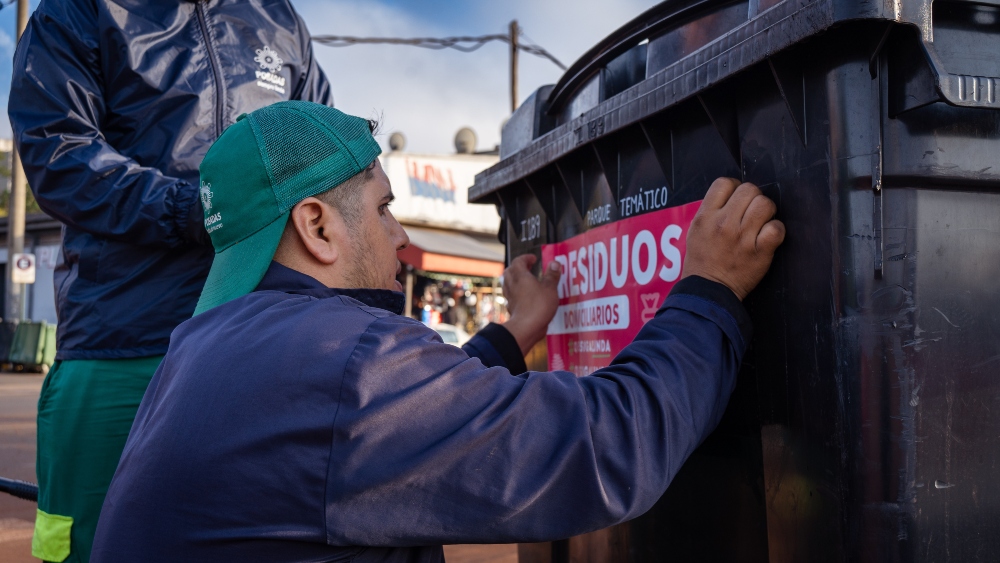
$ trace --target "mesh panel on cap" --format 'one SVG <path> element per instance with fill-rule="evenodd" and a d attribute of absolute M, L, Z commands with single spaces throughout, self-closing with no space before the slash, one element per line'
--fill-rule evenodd
<path fill-rule="evenodd" d="M 288 200 L 294 194 L 286 193 L 285 182 L 299 173 L 321 162 L 339 150 L 337 144 L 331 141 L 329 135 L 313 121 L 296 111 L 276 110 L 274 111 L 260 111 L 254 116 L 260 126 L 275 185 L 275 195 L 282 201 Z M 281 134 L 274 133 L 281 130 Z"/>

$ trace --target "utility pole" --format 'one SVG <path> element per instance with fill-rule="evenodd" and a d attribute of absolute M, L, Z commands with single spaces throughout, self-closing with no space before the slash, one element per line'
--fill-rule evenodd
<path fill-rule="evenodd" d="M 510 76 L 511 98 L 511 114 L 517 109 L 518 99 L 518 53 L 519 49 L 518 42 L 518 38 L 520 30 L 517 20 L 513 20 L 510 24 Z"/>
<path fill-rule="evenodd" d="M 23 321 L 25 316 L 24 303 L 24 284 L 14 284 L 12 276 L 15 267 L 13 258 L 14 254 L 23 252 L 24 246 L 26 194 L 26 179 L 20 159 L 15 147 L 12 152 L 11 188 L 8 206 L 8 222 L 7 245 L 8 252 L 7 273 L 6 309 L 3 314 L 6 321 Z M 29 0 L 17 0 L 17 23 L 16 36 L 19 41 L 27 24 L 29 12 Z"/>

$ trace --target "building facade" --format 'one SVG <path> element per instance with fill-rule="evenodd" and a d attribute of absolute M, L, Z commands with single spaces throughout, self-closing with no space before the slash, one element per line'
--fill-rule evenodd
<path fill-rule="evenodd" d="M 392 185 L 396 199 L 392 207 L 393 214 L 403 226 L 410 238 L 410 246 L 398 255 L 405 268 L 400 276 L 407 298 L 406 314 L 432 325 L 440 323 L 454 325 L 472 334 L 490 321 L 506 320 L 506 303 L 500 290 L 500 278 L 504 268 L 505 250 L 496 237 L 501 221 L 495 207 L 468 203 L 467 190 L 474 182 L 475 175 L 499 161 L 496 154 L 463 154 L 429 155 L 392 151 L 381 156 L 381 163 Z"/>

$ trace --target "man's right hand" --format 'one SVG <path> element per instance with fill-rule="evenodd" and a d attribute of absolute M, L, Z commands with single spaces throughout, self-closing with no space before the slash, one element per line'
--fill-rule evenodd
<path fill-rule="evenodd" d="M 781 221 L 774 219 L 777 209 L 773 201 L 766 197 L 754 184 L 742 183 L 732 178 L 718 178 L 710 187 L 691 225 L 687 238 L 687 248 L 682 277 L 695 275 L 726 285 L 741 301 L 758 284 L 769 268 L 776 249 L 784 241 L 785 227 Z"/>

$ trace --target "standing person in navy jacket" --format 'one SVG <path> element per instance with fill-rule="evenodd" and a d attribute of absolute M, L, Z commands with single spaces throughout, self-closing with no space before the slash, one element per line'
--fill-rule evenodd
<path fill-rule="evenodd" d="M 391 213 L 392 189 L 376 158 L 379 151 L 365 121 L 312 103 L 284 102 L 253 112 L 230 127 L 212 147 L 201 166 L 202 186 L 212 199 L 205 211 L 216 255 L 195 316 L 172 333 L 170 349 L 147 390 L 102 511 L 94 548 L 94 562 L 325 561 L 442 561 L 441 543 L 541 541 L 587 532 L 639 516 L 658 499 L 689 454 L 715 426 L 723 413 L 751 333 L 741 299 L 761 280 L 785 234 L 772 203 L 755 186 L 724 178 L 714 182 L 689 230 L 683 276 L 655 316 L 609 366 L 582 378 L 568 372 L 522 373 L 487 363 L 443 343 L 432 329 L 401 315 L 396 253 L 408 240 Z M 508 330 L 522 347 L 538 339 L 555 308 L 557 277 L 551 273 L 541 282 L 520 278 L 537 298 L 530 306 L 514 308 Z M 515 277 L 527 276 L 528 258 L 513 263 Z"/>
<path fill-rule="evenodd" d="M 282 100 L 308 100 L 332 106 L 329 83 L 315 61 L 305 25 L 286 0 L 41 0 L 17 46 L 9 106 L 14 138 L 30 185 L 41 208 L 63 223 L 62 259 L 55 276 L 58 319 L 58 360 L 46 379 L 39 404 L 37 469 L 40 493 L 33 554 L 48 561 L 87 562 L 98 513 L 144 390 L 167 348 L 170 331 L 191 316 L 213 257 L 198 193 L 198 165 L 209 147 L 239 114 Z"/>

